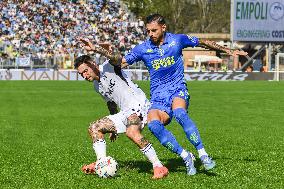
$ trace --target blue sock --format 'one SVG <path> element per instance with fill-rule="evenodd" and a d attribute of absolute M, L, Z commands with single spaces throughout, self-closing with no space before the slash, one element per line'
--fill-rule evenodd
<path fill-rule="evenodd" d="M 158 120 L 154 120 L 147 124 L 149 129 L 160 142 L 162 145 L 171 151 L 179 155 L 181 155 L 183 148 L 179 145 L 177 141 L 171 132 L 167 130 L 163 124 Z"/>
<path fill-rule="evenodd" d="M 185 133 L 190 142 L 194 145 L 197 150 L 203 148 L 203 144 L 198 130 L 196 126 L 192 120 L 190 118 L 187 113 L 185 109 L 181 108 L 176 108 L 178 109 L 173 110 L 173 115 L 179 124 L 182 126 Z"/>

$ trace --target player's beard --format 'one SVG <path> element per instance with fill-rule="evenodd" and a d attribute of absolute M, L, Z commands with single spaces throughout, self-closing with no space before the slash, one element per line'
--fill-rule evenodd
<path fill-rule="evenodd" d="M 160 40 L 156 37 L 152 37 L 151 40 L 154 44 L 158 45 Z"/>
<path fill-rule="evenodd" d="M 163 38 L 163 34 L 157 37 L 152 37 L 150 38 L 153 43 L 157 45 L 161 45 L 160 44 Z"/>

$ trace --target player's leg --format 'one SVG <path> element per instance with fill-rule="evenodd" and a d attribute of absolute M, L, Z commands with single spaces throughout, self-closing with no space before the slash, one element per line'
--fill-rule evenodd
<path fill-rule="evenodd" d="M 150 109 L 148 113 L 148 127 L 149 129 L 155 137 L 159 140 L 162 145 L 171 151 L 175 153 L 180 155 L 183 149 L 178 143 L 174 136 L 170 131 L 165 128 L 164 124 L 168 122 L 170 118 L 168 114 L 167 113 L 157 109 Z"/>
<path fill-rule="evenodd" d="M 91 123 L 88 130 L 93 142 L 93 148 L 96 154 L 97 159 L 99 159 L 103 157 L 106 157 L 106 142 L 104 138 L 104 134 L 107 133 L 116 133 L 116 129 L 115 125 L 113 121 L 107 117 L 105 117 L 103 118 L 98 120 Z"/>
<path fill-rule="evenodd" d="M 189 141 L 194 145 L 198 152 L 200 158 L 203 163 L 206 170 L 213 169 L 211 168 L 215 167 L 215 163 L 208 155 L 205 150 L 198 130 L 194 122 L 191 120 L 186 111 L 188 104 L 187 99 L 188 101 L 187 93 L 188 95 L 187 91 L 181 93 L 180 92 L 177 94 L 181 96 L 174 97 L 172 105 L 173 113 L 174 117 L 181 126 L 182 126 L 185 133 Z"/>
<path fill-rule="evenodd" d="M 101 119 L 93 122 L 91 123 L 90 124 L 88 131 L 90 136 L 91 136 L 93 143 L 93 148 L 96 154 L 97 159 L 99 159 L 105 157 L 106 157 L 106 142 L 104 138 L 104 134 L 107 133 L 116 133 L 116 129 L 114 124 L 113 121 L 106 117 L 105 117 Z M 94 170 L 95 164 L 95 162 L 92 163 L 88 165 L 84 165 L 81 170 L 87 174 L 94 173 L 95 169 Z"/>
<path fill-rule="evenodd" d="M 168 173 L 168 169 L 164 166 L 163 166 L 158 157 L 151 143 L 143 136 L 141 132 L 142 128 L 141 129 L 142 125 L 141 119 L 135 114 L 133 114 L 127 118 L 127 122 L 126 133 L 127 137 L 133 141 L 140 149 L 141 151 L 152 164 L 153 165 L 154 173 L 153 179 L 159 179 L 165 177 Z"/>
<path fill-rule="evenodd" d="M 148 126 L 150 130 L 163 146 L 182 157 L 184 161 L 189 160 L 190 157 L 191 159 L 191 166 L 187 169 L 187 173 L 188 175 L 192 175 L 196 174 L 196 170 L 194 166 L 193 161 L 194 157 L 193 154 L 187 151 L 179 144 L 174 136 L 170 131 L 165 128 L 164 124 L 170 121 L 170 117 L 166 112 L 156 109 L 151 109 L 148 114 L 148 122 L 149 120 Z"/>

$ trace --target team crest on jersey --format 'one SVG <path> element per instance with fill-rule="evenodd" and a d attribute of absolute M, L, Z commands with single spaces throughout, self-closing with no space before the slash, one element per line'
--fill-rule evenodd
<path fill-rule="evenodd" d="M 147 49 L 147 51 L 145 52 L 149 53 L 153 53 L 153 49 Z"/>

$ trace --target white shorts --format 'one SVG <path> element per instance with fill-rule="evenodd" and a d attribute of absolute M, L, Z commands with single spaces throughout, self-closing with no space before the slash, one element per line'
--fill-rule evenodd
<path fill-rule="evenodd" d="M 148 100 L 147 100 L 144 105 L 145 106 L 134 107 L 130 109 L 121 111 L 116 114 L 107 116 L 107 118 L 108 118 L 114 122 L 117 132 L 118 133 L 124 133 L 126 132 L 127 118 L 131 115 L 135 113 L 143 118 L 141 128 L 142 130 L 147 122 L 147 113 L 150 106 L 150 104 Z"/>

